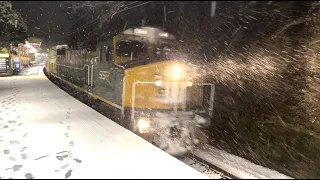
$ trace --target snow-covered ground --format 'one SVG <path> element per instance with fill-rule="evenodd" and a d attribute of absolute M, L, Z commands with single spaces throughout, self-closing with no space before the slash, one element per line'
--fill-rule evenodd
<path fill-rule="evenodd" d="M 205 160 L 209 163 L 235 176 L 236 177 L 243 179 L 294 179 L 290 177 L 273 170 L 255 164 L 247 160 L 237 156 L 233 155 L 230 154 L 224 151 L 208 145 L 207 145 L 202 149 L 198 149 L 193 152 L 195 156 Z"/>
<path fill-rule="evenodd" d="M 0 178 L 81 178 L 155 178 L 204 179 L 208 177 L 176 159 L 105 117 L 72 97 L 49 81 L 44 75 L 40 75 L 5 77 L 0 79 Z"/>
<path fill-rule="evenodd" d="M 43 69 L 44 65 L 36 64 L 35 65 L 30 67 L 24 68 L 22 68 L 20 73 L 19 74 L 20 76 L 33 75 L 43 74 Z"/>

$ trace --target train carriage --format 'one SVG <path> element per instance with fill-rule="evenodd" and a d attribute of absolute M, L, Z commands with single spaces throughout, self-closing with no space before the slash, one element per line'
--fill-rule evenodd
<path fill-rule="evenodd" d="M 213 108 L 214 86 L 211 84 L 201 83 L 195 78 L 191 68 L 178 50 L 179 43 L 174 36 L 157 28 L 147 27 L 131 28 L 117 35 L 111 40 L 97 43 L 96 51 L 90 51 L 82 49 L 78 49 L 64 45 L 57 46 L 57 54 L 56 62 L 51 61 L 48 65 L 49 73 L 68 81 L 75 85 L 82 91 L 87 93 L 92 99 L 97 99 L 121 113 L 118 123 L 143 137 L 147 140 L 154 143 L 161 148 L 171 154 L 176 155 L 185 154 L 194 147 L 199 142 L 197 134 L 199 127 L 208 126 L 212 115 Z M 203 99 L 203 90 L 206 85 L 210 90 L 210 97 Z"/>

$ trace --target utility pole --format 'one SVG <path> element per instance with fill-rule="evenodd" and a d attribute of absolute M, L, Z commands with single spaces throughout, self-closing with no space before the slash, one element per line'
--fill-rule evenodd
<path fill-rule="evenodd" d="M 214 17 L 215 15 L 216 10 L 216 6 L 217 2 L 216 1 L 212 1 L 211 4 L 211 17 Z"/>
<path fill-rule="evenodd" d="M 163 10 L 164 16 L 163 25 L 163 29 L 165 29 L 166 21 L 167 23 L 166 9 L 165 1 L 163 1 Z"/>

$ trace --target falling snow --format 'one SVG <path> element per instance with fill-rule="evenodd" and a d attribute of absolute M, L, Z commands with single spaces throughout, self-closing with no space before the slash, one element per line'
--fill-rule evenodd
<path fill-rule="evenodd" d="M 20 12 L 21 16 L 10 11 L 8 17 L 3 12 L 0 20 L 5 30 L 9 29 L 4 22 L 12 28 L 15 24 L 14 19 L 18 19 L 18 27 L 27 28 L 30 36 L 43 38 L 48 49 L 55 45 L 63 43 L 74 44 L 81 42 L 84 48 L 95 50 L 94 44 L 98 41 L 103 41 L 114 36 L 118 33 L 129 27 L 144 25 L 161 27 L 176 36 L 179 41 L 180 51 L 185 54 L 184 62 L 189 65 L 188 74 L 193 80 L 201 82 L 205 81 L 216 84 L 214 112 L 211 124 L 211 145 L 247 159 L 295 178 L 319 178 L 320 156 L 320 85 L 320 18 L 319 1 L 301 2 L 254 1 L 242 2 L 231 1 L 225 2 L 220 1 L 206 2 L 195 1 L 189 2 L 166 2 L 136 1 L 132 2 L 118 1 L 72 1 L 16 2 L 12 1 L 13 8 Z M 1 31 L 3 41 L 12 36 L 14 31 Z M 9 9 L 9 4 L 3 0 L 2 10 Z"/>

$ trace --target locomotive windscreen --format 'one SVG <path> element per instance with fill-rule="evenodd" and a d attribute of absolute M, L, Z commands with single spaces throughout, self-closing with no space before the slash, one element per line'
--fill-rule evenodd
<path fill-rule="evenodd" d="M 180 58 L 177 41 L 173 40 L 163 39 L 159 39 L 155 45 L 154 44 L 152 50 L 152 54 L 154 57 L 155 61 L 169 60 L 175 60 Z"/>
<path fill-rule="evenodd" d="M 130 57 L 132 61 L 133 60 L 140 60 L 139 56 L 140 57 L 143 53 L 146 53 L 145 48 L 145 44 L 142 42 L 130 40 L 120 40 L 117 44 L 116 48 L 117 56 L 122 57 Z"/>
<path fill-rule="evenodd" d="M 57 55 L 66 55 L 66 53 L 65 49 L 57 49 Z"/>
<path fill-rule="evenodd" d="M 129 60 L 123 64 L 131 67 L 133 66 L 151 63 L 161 61 L 175 60 L 182 59 L 178 50 L 178 44 L 176 40 L 164 39 L 154 39 L 151 41 L 147 38 L 131 40 L 127 39 L 119 40 L 116 44 L 116 56 L 122 58 L 126 58 Z"/>

